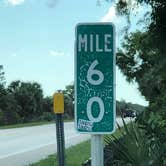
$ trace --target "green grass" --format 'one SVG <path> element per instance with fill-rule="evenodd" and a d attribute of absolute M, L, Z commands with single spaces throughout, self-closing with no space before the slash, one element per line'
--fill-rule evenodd
<path fill-rule="evenodd" d="M 66 150 L 66 166 L 81 166 L 81 165 L 85 160 L 89 159 L 90 153 L 90 141 L 86 141 L 86 142 L 81 143 L 77 145 L 71 147 Z M 57 156 L 56 154 L 54 155 L 50 155 L 49 157 L 34 164 L 29 165 L 32 166 L 57 166 Z"/>
<path fill-rule="evenodd" d="M 43 125 L 56 123 L 53 121 L 41 121 L 39 122 L 31 122 L 20 124 L 8 125 L 4 126 L 0 126 L 0 129 L 7 129 L 18 128 L 25 127 L 38 126 Z M 64 120 L 64 122 L 71 122 L 74 120 Z"/>
<path fill-rule="evenodd" d="M 40 122 L 31 122 L 27 123 L 19 124 L 10 125 L 0 126 L 0 129 L 5 129 L 18 128 L 25 127 L 36 126 L 41 125 L 54 123 L 50 121 L 51 122 L 47 121 L 42 121 Z"/>

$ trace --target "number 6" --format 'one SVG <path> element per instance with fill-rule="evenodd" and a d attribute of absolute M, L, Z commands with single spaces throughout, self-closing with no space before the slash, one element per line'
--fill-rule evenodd
<path fill-rule="evenodd" d="M 97 60 L 93 61 L 93 62 L 89 68 L 87 74 L 87 78 L 88 82 L 92 84 L 93 85 L 98 85 L 102 83 L 104 79 L 104 76 L 102 72 L 93 68 L 95 68 L 95 66 L 99 64 Z M 98 75 L 99 79 L 98 77 L 98 80 L 95 80 L 91 77 L 94 75 Z"/>

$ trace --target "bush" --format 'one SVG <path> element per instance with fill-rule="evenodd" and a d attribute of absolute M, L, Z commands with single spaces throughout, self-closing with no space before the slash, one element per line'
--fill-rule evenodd
<path fill-rule="evenodd" d="M 44 112 L 43 115 L 43 120 L 50 121 L 54 120 L 54 114 L 49 112 Z"/>
<path fill-rule="evenodd" d="M 39 116 L 34 117 L 30 120 L 28 121 L 31 122 L 35 122 L 46 121 L 50 121 L 54 120 L 54 114 L 49 112 L 43 112 L 43 114 Z"/>
<path fill-rule="evenodd" d="M 4 116 L 2 110 L 0 108 L 0 125 L 3 125 L 4 123 Z"/>
<path fill-rule="evenodd" d="M 124 121 L 123 119 L 124 126 L 124 130 L 123 130 L 119 127 L 120 134 L 120 138 L 113 135 L 110 137 L 106 136 L 105 141 L 107 145 L 110 150 L 113 150 L 113 165 L 116 166 L 122 165 L 131 166 L 164 166 L 162 161 L 160 160 L 161 156 L 161 148 L 158 143 L 158 140 L 153 139 L 149 139 L 147 135 L 145 134 L 145 130 L 139 128 L 137 123 L 132 122 L 128 125 L 126 125 Z"/>

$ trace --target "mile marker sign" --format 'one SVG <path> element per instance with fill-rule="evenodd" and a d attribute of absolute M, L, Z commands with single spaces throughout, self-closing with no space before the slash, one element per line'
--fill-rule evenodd
<path fill-rule="evenodd" d="M 75 120 L 77 131 L 82 133 L 101 134 L 112 133 L 115 128 L 115 66 L 115 41 L 114 26 L 110 23 L 92 23 L 86 24 L 82 23 L 77 25 L 76 28 L 75 56 Z"/>

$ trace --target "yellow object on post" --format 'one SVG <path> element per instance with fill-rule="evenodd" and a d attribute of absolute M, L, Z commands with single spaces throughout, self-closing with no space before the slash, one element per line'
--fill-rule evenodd
<path fill-rule="evenodd" d="M 64 112 L 64 97 L 63 93 L 55 93 L 53 97 L 53 109 L 54 113 L 59 114 L 63 114 Z"/>

